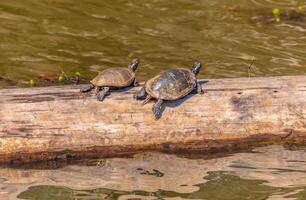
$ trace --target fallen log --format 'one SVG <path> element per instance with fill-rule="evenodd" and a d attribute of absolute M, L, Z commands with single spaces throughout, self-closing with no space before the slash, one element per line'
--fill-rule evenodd
<path fill-rule="evenodd" d="M 133 94 L 141 88 L 137 87 L 114 92 L 102 102 L 98 102 L 93 94 L 83 94 L 79 93 L 80 86 L 59 86 L 39 88 L 5 89 L 0 90 L 0 162 L 14 163 L 19 162 L 27 162 L 56 159 L 63 159 L 105 156 L 115 156 L 147 150 L 154 151 L 177 152 L 208 152 L 223 151 L 260 145 L 288 143 L 297 144 L 305 144 L 306 140 L 306 76 L 218 79 L 202 80 L 201 84 L 205 92 L 203 95 L 193 94 L 174 102 L 167 102 L 161 119 L 156 120 L 151 112 L 152 102 L 142 106 L 141 102 L 133 100 Z"/>

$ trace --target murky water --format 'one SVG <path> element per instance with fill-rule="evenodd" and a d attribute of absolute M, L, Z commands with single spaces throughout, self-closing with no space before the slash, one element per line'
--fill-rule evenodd
<path fill-rule="evenodd" d="M 280 146 L 271 146 L 253 149 L 247 152 L 238 152 L 230 155 L 220 154 L 213 157 L 194 155 L 183 156 L 154 153 L 146 153 L 135 155 L 129 158 L 114 158 L 102 160 L 97 167 L 97 160 L 89 160 L 67 165 L 63 163 L 50 163 L 46 166 L 23 166 L 16 168 L 0 167 L 0 199 L 6 200 L 13 199 L 42 200 L 67 200 L 134 199 L 203 199 L 226 200 L 264 199 L 275 200 L 285 199 L 289 200 L 296 199 L 301 200 L 306 198 L 306 148 L 291 148 Z"/>
<path fill-rule="evenodd" d="M 54 79 L 63 71 L 68 75 L 72 75 L 78 70 L 86 80 L 92 78 L 98 71 L 110 66 L 126 66 L 133 57 L 141 58 L 141 65 L 137 73 L 138 79 L 143 80 L 164 69 L 175 66 L 189 67 L 196 60 L 201 61 L 204 66 L 199 78 L 239 77 L 248 75 L 248 66 L 254 56 L 255 76 L 293 75 L 306 74 L 306 20 L 283 20 L 278 24 L 269 22 L 272 7 L 279 7 L 281 11 L 301 7 L 306 11 L 306 2 L 302 0 L 227 0 L 203 0 L 197 1 L 179 0 L 175 1 L 155 0 L 130 1 L 126 0 L 26 0 L 2 0 L 0 4 L 0 88 L 14 86 L 29 86 L 29 80 L 43 78 Z M 116 158 L 104 160 L 101 165 L 79 163 L 70 165 L 51 163 L 57 169 L 34 169 L 25 165 L 18 168 L 4 167 L 0 168 L 0 199 L 56 200 L 133 199 L 252 199 L 306 199 L 306 150 L 302 148 L 296 149 L 289 149 L 279 146 L 272 146 L 257 149 L 249 152 L 210 158 L 197 156 L 192 158 L 172 155 L 149 153 L 136 155 L 131 158 Z"/>
<path fill-rule="evenodd" d="M 205 66 L 200 75 L 201 78 L 231 77 L 247 76 L 247 69 L 253 57 L 255 58 L 256 76 L 305 74 L 306 70 L 306 20 L 283 21 L 279 24 L 271 23 L 264 23 L 265 19 L 271 17 L 271 8 L 278 7 L 282 10 L 295 9 L 300 5 L 306 12 L 306 2 L 302 0 L 232 0 L 228 1 L 218 0 L 203 0 L 197 1 L 179 0 L 175 1 L 154 0 L 150 1 L 146 0 L 133 1 L 123 0 L 81 0 L 11 0 L 0 2 L 0 87 L 12 85 L 26 86 L 30 79 L 35 79 L 39 77 L 54 76 L 64 70 L 66 74 L 71 75 L 78 71 L 87 79 L 92 78 L 98 71 L 110 66 L 126 66 L 133 57 L 140 57 L 142 64 L 136 75 L 142 80 L 146 79 L 159 71 L 169 67 L 178 66 L 190 67 L 195 60 L 201 61 Z M 265 16 L 263 20 L 256 20 L 261 14 Z"/>

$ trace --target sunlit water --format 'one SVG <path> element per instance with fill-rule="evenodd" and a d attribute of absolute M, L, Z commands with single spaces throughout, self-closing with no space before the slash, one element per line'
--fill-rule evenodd
<path fill-rule="evenodd" d="M 79 70 L 84 78 L 91 79 L 98 71 L 110 66 L 126 66 L 131 59 L 138 56 L 141 60 L 141 66 L 137 72 L 139 79 L 143 80 L 164 69 L 176 66 L 190 67 L 195 60 L 201 61 L 205 66 L 200 75 L 201 78 L 233 77 L 247 76 L 247 69 L 253 57 L 255 58 L 256 76 L 305 74 L 306 70 L 306 21 L 283 21 L 279 24 L 262 22 L 254 20 L 261 14 L 271 18 L 271 11 L 273 7 L 279 7 L 281 11 L 295 9 L 300 5 L 306 12 L 306 2 L 302 0 L 232 0 L 228 1 L 218 0 L 202 0 L 198 1 L 178 0 L 174 1 L 154 0 L 141 0 L 137 1 L 119 0 L 25 0 L 2 0 L 0 6 L 0 87 L 13 85 L 26 86 L 30 79 L 35 79 L 41 75 L 60 74 L 62 68 L 68 76 Z"/>
<path fill-rule="evenodd" d="M 57 163 L 50 163 L 46 166 L 0 167 L 0 199 L 6 200 L 13 199 L 42 200 L 89 200 L 112 199 L 200 199 L 227 200 L 243 200 L 248 199 L 252 200 L 263 199 L 275 200 L 285 199 L 289 200 L 296 199 L 301 200 L 306 198 L 306 148 L 297 148 L 277 146 L 268 146 L 254 149 L 247 152 L 238 152 L 234 154 L 223 154 L 212 157 L 197 155 L 171 155 L 155 153 L 145 153 L 135 155 L 129 158 L 113 158 L 100 161 L 100 165 L 96 166 L 97 160 L 88 160 L 68 165 Z M 52 167 L 56 169 L 47 168 Z"/>
<path fill-rule="evenodd" d="M 190 67 L 195 60 L 202 61 L 204 67 L 200 74 L 200 78 L 211 78 L 248 76 L 248 67 L 253 57 L 255 59 L 253 76 L 298 75 L 306 73 L 306 21 L 282 21 L 278 24 L 267 22 L 263 19 L 271 17 L 271 9 L 278 6 L 281 10 L 294 9 L 301 5 L 306 11 L 306 2 L 302 0 L 227 0 L 201 0 L 197 1 L 181 0 L 172 1 L 158 0 L 141 0 L 137 1 L 117 0 L 1 0 L 0 5 L 0 87 L 21 86 L 29 86 L 29 80 L 47 76 L 55 77 L 64 71 L 68 75 L 72 75 L 78 70 L 87 81 L 100 70 L 114 66 L 126 66 L 132 58 L 138 57 L 142 60 L 136 76 L 142 81 L 162 70 L 176 66 Z M 306 149 L 289 149 L 277 146 L 256 149 L 251 152 L 220 156 L 213 158 L 197 156 L 192 158 L 172 155 L 149 153 L 136 155 L 131 158 L 116 158 L 104 160 L 101 166 L 78 164 L 60 166 L 58 169 L 36 169 L 26 166 L 20 168 L 1 167 L 0 172 L 0 199 L 52 200 L 138 199 L 252 199 L 306 199 Z"/>

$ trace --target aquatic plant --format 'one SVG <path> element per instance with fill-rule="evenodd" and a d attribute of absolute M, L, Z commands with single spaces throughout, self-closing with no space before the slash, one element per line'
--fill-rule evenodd
<path fill-rule="evenodd" d="M 61 83 L 63 83 L 65 80 L 65 76 L 61 75 L 58 77 L 58 81 Z"/>
<path fill-rule="evenodd" d="M 303 6 L 298 6 L 297 8 L 297 12 L 302 13 L 303 13 L 304 9 L 303 10 Z"/>
<path fill-rule="evenodd" d="M 274 16 L 275 22 L 278 23 L 280 22 L 280 9 L 278 8 L 274 8 L 272 11 L 272 12 Z"/>
<path fill-rule="evenodd" d="M 29 82 L 30 86 L 32 87 L 36 86 L 36 81 L 33 79 L 32 78 Z"/>
<path fill-rule="evenodd" d="M 76 77 L 80 77 L 81 76 L 80 72 L 76 71 L 78 72 L 75 72 L 75 75 Z"/>
<path fill-rule="evenodd" d="M 80 72 L 76 71 L 78 72 L 75 72 L 76 82 L 76 84 L 79 84 L 80 80 L 80 76 L 81 76 Z"/>

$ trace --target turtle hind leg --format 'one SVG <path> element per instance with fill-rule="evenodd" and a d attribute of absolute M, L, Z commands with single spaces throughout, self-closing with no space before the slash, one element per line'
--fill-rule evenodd
<path fill-rule="evenodd" d="M 148 103 L 152 98 L 150 95 L 147 95 L 147 96 L 142 103 L 142 105 L 144 105 Z"/>
<path fill-rule="evenodd" d="M 107 94 L 108 96 L 110 88 L 109 87 L 105 87 L 97 93 L 97 100 L 99 101 L 103 101 L 106 96 Z"/>
<path fill-rule="evenodd" d="M 136 87 L 139 86 L 139 83 L 136 78 L 135 78 L 133 82 L 132 86 Z"/>
<path fill-rule="evenodd" d="M 163 101 L 162 99 L 158 99 L 158 101 L 153 105 L 152 110 L 153 114 L 154 114 L 156 119 L 159 119 L 160 118 L 162 114 L 163 108 L 162 103 L 163 105 Z"/>
<path fill-rule="evenodd" d="M 139 92 L 135 93 L 133 97 L 138 100 L 145 99 L 147 95 L 146 90 L 145 92 L 145 87 L 143 86 Z"/>
<path fill-rule="evenodd" d="M 204 92 L 202 88 L 200 83 L 197 83 L 195 88 L 193 89 L 191 93 L 194 94 L 203 94 Z"/>
<path fill-rule="evenodd" d="M 89 85 L 83 86 L 80 90 L 80 92 L 85 93 L 90 91 L 96 87 L 92 84 Z"/>

